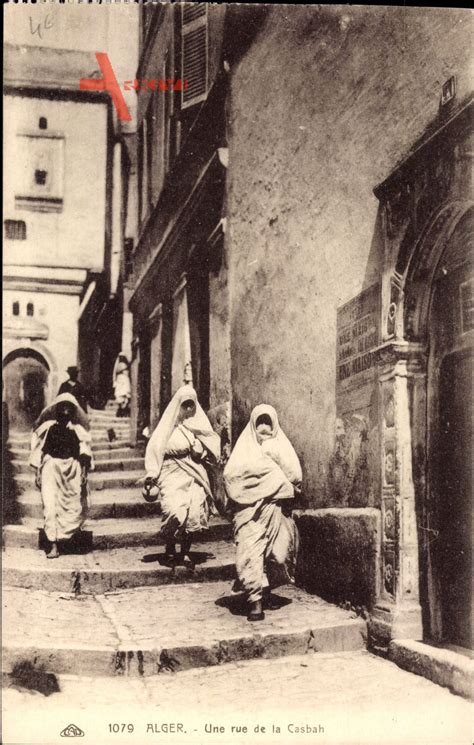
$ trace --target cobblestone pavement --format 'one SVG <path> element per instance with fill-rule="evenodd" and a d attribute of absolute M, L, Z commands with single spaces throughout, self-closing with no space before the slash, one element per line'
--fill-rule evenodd
<path fill-rule="evenodd" d="M 65 742 L 58 734 L 71 722 L 85 730 L 84 743 L 207 743 L 230 745 L 245 743 L 359 743 L 437 745 L 470 745 L 472 736 L 470 703 L 421 677 L 405 672 L 390 662 L 364 651 L 333 654 L 318 654 L 242 662 L 144 678 L 97 678 L 62 676 L 60 680 L 61 691 L 46 697 L 39 693 L 9 688 L 3 693 L 5 745 Z M 182 732 L 162 731 L 167 722 Z M 116 725 L 127 727 L 124 733 L 110 730 Z"/>

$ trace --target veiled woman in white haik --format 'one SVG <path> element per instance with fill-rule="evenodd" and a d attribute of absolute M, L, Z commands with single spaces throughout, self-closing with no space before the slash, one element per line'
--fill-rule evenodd
<path fill-rule="evenodd" d="M 224 471 L 224 481 L 233 511 L 234 537 L 236 544 L 236 566 L 239 583 L 245 592 L 249 603 L 248 620 L 255 621 L 264 619 L 262 600 L 266 577 L 270 587 L 293 581 L 298 547 L 298 534 L 294 520 L 282 513 L 282 504 L 290 505 L 301 482 L 302 474 L 299 460 L 290 442 L 280 427 L 275 409 L 267 404 L 253 408 L 249 422 L 239 437 Z"/>
<path fill-rule="evenodd" d="M 113 373 L 113 378 L 114 396 L 118 406 L 117 411 L 117 417 L 123 417 L 129 415 L 129 407 L 131 396 L 131 388 L 129 364 L 126 355 L 121 351 L 115 363 Z"/>
<path fill-rule="evenodd" d="M 88 496 L 86 476 L 92 465 L 91 438 L 87 416 L 73 396 L 67 392 L 58 396 L 54 402 L 43 410 L 35 424 L 31 442 L 31 454 L 29 463 L 35 470 L 35 483 L 41 491 L 44 513 L 44 529 L 51 546 L 47 558 L 57 558 L 59 554 L 58 542 L 69 539 L 80 530 L 85 520 L 88 503 Z"/>
<path fill-rule="evenodd" d="M 161 531 L 166 541 L 166 555 L 171 561 L 176 558 L 175 542 L 181 540 L 181 560 L 186 564 L 193 564 L 189 552 L 194 534 L 208 528 L 208 518 L 213 505 L 213 497 L 205 465 L 206 461 L 217 462 L 220 456 L 220 438 L 214 431 L 198 400 L 193 386 L 184 385 L 175 394 L 159 421 L 147 445 L 145 456 L 145 492 L 151 488 L 154 482 L 158 483 L 163 519 Z"/>

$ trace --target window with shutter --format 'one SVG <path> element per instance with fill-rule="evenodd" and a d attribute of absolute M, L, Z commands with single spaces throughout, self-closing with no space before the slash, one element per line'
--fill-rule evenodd
<path fill-rule="evenodd" d="M 207 97 L 208 73 L 208 39 L 207 16 L 207 3 L 182 3 L 182 33 L 181 56 L 181 76 L 183 80 L 183 89 L 181 95 L 181 108 L 186 108 L 203 101 Z"/>

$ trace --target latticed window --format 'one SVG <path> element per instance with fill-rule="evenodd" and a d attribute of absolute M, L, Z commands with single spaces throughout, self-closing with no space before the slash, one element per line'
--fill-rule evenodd
<path fill-rule="evenodd" d="M 26 224 L 24 221 L 10 220 L 4 220 L 5 238 L 11 240 L 26 240 Z"/>
<path fill-rule="evenodd" d="M 208 77 L 208 40 L 207 3 L 182 3 L 182 44 L 181 75 L 183 82 L 183 88 L 181 96 L 181 105 L 183 109 L 205 100 L 207 95 Z"/>

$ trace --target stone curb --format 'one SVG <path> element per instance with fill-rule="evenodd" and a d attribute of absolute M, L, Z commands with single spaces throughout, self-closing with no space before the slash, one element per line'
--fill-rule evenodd
<path fill-rule="evenodd" d="M 36 669 L 50 673 L 98 676 L 122 676 L 139 677 L 188 670 L 193 668 L 213 666 L 245 660 L 274 658 L 298 654 L 330 653 L 365 649 L 366 626 L 363 621 L 357 619 L 318 628 L 278 633 L 253 633 L 219 641 L 215 640 L 204 641 L 198 645 L 163 646 L 158 648 L 153 645 L 117 644 L 114 648 L 101 646 L 66 646 L 45 647 L 6 643 L 3 653 L 3 668 L 7 674 L 14 666 L 31 662 Z"/>
<path fill-rule="evenodd" d="M 474 660 L 468 658 L 450 650 L 435 647 L 425 643 L 409 640 L 395 640 L 390 642 L 388 655 L 389 659 L 405 670 L 420 675 L 437 684 L 448 688 L 454 693 L 469 699 L 474 699 L 473 687 L 474 675 Z"/>

